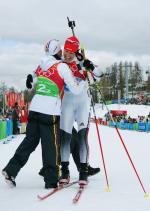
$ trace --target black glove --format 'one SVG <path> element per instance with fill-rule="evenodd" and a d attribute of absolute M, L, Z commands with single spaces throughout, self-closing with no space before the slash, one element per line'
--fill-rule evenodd
<path fill-rule="evenodd" d="M 81 53 L 78 51 L 75 53 L 78 60 L 79 61 L 83 61 L 84 58 L 83 57 L 82 53 Z"/>
<path fill-rule="evenodd" d="M 100 78 L 104 76 L 105 74 L 102 73 L 99 77 L 100 77 Z"/>
<path fill-rule="evenodd" d="M 33 88 L 32 87 L 33 78 L 31 74 L 30 74 L 28 75 L 27 76 L 26 83 L 26 87 L 29 89 Z"/>
<path fill-rule="evenodd" d="M 88 70 L 92 70 L 93 71 L 95 67 L 94 66 L 92 62 L 90 60 L 86 59 L 85 59 L 83 63 L 83 66 Z"/>

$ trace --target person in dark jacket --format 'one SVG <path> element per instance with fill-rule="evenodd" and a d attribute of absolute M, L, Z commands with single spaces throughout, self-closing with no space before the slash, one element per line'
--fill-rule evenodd
<path fill-rule="evenodd" d="M 12 114 L 13 129 L 13 135 L 14 135 L 18 134 L 19 130 L 18 132 L 18 124 L 19 116 L 18 103 L 16 102 L 13 109 Z"/>

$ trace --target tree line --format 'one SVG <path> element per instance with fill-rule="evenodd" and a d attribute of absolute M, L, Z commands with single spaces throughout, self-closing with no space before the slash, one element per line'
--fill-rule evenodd
<path fill-rule="evenodd" d="M 106 74 L 102 78 L 99 83 L 96 84 L 96 88 L 94 85 L 95 91 L 93 88 L 93 94 L 95 101 L 98 101 L 99 96 L 98 94 L 98 90 L 101 90 L 101 92 L 106 101 L 107 100 L 118 99 L 118 97 L 122 99 L 125 98 L 132 98 L 136 97 L 136 94 L 142 92 L 149 94 L 150 94 L 150 72 L 148 71 L 147 70 L 148 75 L 144 81 L 144 74 L 143 70 L 139 64 L 138 62 L 133 63 L 131 62 L 124 62 L 120 61 L 122 62 L 116 63 L 116 62 L 112 65 L 110 67 L 106 68 Z"/>

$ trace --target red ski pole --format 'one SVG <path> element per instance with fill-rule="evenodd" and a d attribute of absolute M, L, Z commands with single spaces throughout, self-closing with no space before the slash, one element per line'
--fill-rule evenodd
<path fill-rule="evenodd" d="M 123 146 L 128 157 L 131 164 L 138 179 L 138 181 L 139 181 L 142 188 L 145 194 L 144 197 L 148 197 L 148 195 L 141 180 L 139 175 L 133 162 L 126 146 L 120 133 L 114 120 L 109 110 L 107 105 L 106 104 L 105 99 L 104 101 L 103 97 L 102 100 L 105 105 L 108 112 L 113 123 L 119 137 Z M 100 90 L 99 91 L 102 98 L 102 96 L 102 94 Z"/>
<path fill-rule="evenodd" d="M 106 168 L 104 156 L 103 150 L 102 143 L 100 136 L 99 129 L 97 121 L 96 114 L 94 106 L 94 102 L 92 94 L 90 87 L 90 81 L 88 77 L 88 72 L 87 74 L 88 83 L 89 85 L 89 89 L 91 97 L 91 101 L 94 117 L 94 119 L 96 127 L 98 139 L 101 153 L 103 165 L 104 169 L 105 175 L 107 186 L 106 191 L 108 192 L 110 191 L 108 179 Z"/>

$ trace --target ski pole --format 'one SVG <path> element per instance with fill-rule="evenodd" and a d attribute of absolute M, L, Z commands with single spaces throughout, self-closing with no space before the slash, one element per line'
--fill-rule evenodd
<path fill-rule="evenodd" d="M 96 115 L 94 104 L 94 102 L 92 92 L 90 86 L 90 81 L 88 75 L 88 71 L 87 73 L 87 78 L 89 87 L 89 91 L 91 96 L 91 101 L 94 117 L 94 119 L 96 127 L 98 138 L 100 149 L 102 158 L 103 166 L 105 174 L 106 182 L 107 186 L 106 191 L 108 192 L 110 191 L 108 179 L 106 168 L 104 156 L 103 150 L 102 143 L 101 139 L 98 125 Z M 90 72 L 89 70 L 89 74 L 91 74 Z"/>
<path fill-rule="evenodd" d="M 99 88 L 98 90 L 101 96 L 103 102 L 106 108 L 113 123 L 119 137 L 123 146 L 128 157 L 131 164 L 138 179 L 143 190 L 145 194 L 144 197 L 146 197 L 147 199 L 148 195 L 141 180 L 139 175 L 134 164 L 130 155 L 126 146 L 120 133 L 115 122 L 113 116 L 112 118 L 112 114 L 111 114 L 109 109 L 105 101 L 102 96 L 101 90 Z"/>

